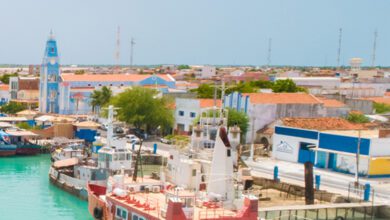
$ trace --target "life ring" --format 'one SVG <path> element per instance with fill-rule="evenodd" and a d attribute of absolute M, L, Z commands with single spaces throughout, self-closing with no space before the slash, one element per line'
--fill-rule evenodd
<path fill-rule="evenodd" d="M 345 220 L 344 217 L 340 216 L 338 216 L 334 219 L 337 220 Z"/>
<path fill-rule="evenodd" d="M 99 219 L 101 219 L 103 216 L 103 209 L 98 207 L 95 207 L 93 211 L 93 214 L 94 218 Z"/>

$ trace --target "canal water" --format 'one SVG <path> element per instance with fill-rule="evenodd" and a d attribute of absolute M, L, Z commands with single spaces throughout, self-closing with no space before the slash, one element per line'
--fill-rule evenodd
<path fill-rule="evenodd" d="M 48 177 L 48 172 L 50 164 L 50 155 L 36 155 L 38 156 L 18 157 L 0 157 L 0 219 L 9 220 L 17 220 L 21 219 L 38 220 L 48 219 L 55 220 L 92 220 L 87 209 L 87 202 L 80 199 L 66 192 L 61 190 L 50 183 Z"/>

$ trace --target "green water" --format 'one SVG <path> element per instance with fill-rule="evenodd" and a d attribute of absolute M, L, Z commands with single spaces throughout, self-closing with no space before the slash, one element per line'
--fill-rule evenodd
<path fill-rule="evenodd" d="M 87 202 L 83 201 L 68 193 L 50 184 L 48 177 L 48 172 L 50 164 L 50 159 L 49 155 L 37 155 L 39 156 L 19 157 L 0 157 L 0 219 L 9 220 L 29 219 L 30 220 L 43 220 L 47 219 L 54 220 L 92 220 L 87 209 Z"/>

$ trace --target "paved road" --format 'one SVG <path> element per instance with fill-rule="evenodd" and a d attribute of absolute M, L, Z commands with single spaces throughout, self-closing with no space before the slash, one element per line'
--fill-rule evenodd
<path fill-rule="evenodd" d="M 252 170 L 252 175 L 256 176 L 269 178 L 273 178 L 273 172 L 275 164 L 279 167 L 279 176 L 281 181 L 289 183 L 304 186 L 304 169 L 303 164 L 286 162 L 284 161 L 279 161 L 268 158 L 261 158 L 255 162 L 247 160 L 246 163 Z M 348 188 L 349 183 L 356 181 L 355 180 L 353 175 L 342 174 L 329 171 L 322 169 L 315 169 L 313 173 L 321 175 L 321 184 L 320 189 L 326 190 L 330 192 L 338 193 L 343 195 L 348 196 Z M 373 179 L 361 178 L 360 181 L 361 184 L 370 183 L 372 187 L 375 191 L 375 196 L 374 201 L 384 204 L 390 204 L 390 185 L 387 179 Z"/>

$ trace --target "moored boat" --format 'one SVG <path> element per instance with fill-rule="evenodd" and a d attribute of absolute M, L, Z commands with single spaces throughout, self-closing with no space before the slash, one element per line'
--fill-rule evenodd
<path fill-rule="evenodd" d="M 258 216 L 258 198 L 244 192 L 250 184 L 244 175 L 234 172 L 234 161 L 236 157 L 234 153 L 235 141 L 239 140 L 239 132 L 236 127 L 230 128 L 230 135 L 234 142 L 229 142 L 226 126 L 222 123 L 218 126 L 214 123 L 210 126 L 198 126 L 198 135 L 193 135 L 193 142 L 187 156 L 182 153 L 171 150 L 167 167 L 161 170 L 160 179 L 146 178 L 136 179 L 136 171 L 132 179 L 123 172 L 109 178 L 106 187 L 88 184 L 88 208 L 90 213 L 95 219 L 112 220 L 125 220 L 129 219 L 146 220 L 157 220 L 161 219 L 176 220 L 257 220 Z M 210 141 L 204 142 L 203 137 L 210 137 Z"/>
<path fill-rule="evenodd" d="M 16 154 L 16 145 L 10 143 L 10 139 L 9 134 L 8 134 L 2 130 L 0 130 L 0 156 L 11 156 Z"/>
<path fill-rule="evenodd" d="M 4 144 L 0 144 L 0 156 L 11 156 L 16 154 L 16 145 Z"/>
<path fill-rule="evenodd" d="M 8 135 L 10 144 L 12 144 L 16 145 L 16 155 L 35 155 L 39 153 L 40 153 L 41 146 L 31 142 L 33 138 L 37 137 L 38 135 L 30 131 L 17 129 L 9 129 L 4 132 Z"/>

